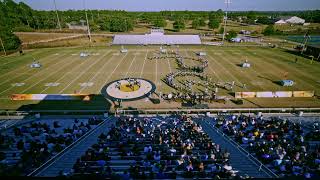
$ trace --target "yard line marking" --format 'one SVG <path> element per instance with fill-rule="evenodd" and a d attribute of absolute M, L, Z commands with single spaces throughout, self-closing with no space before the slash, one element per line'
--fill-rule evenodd
<path fill-rule="evenodd" d="M 167 58 L 166 58 L 167 60 L 170 72 L 171 74 L 172 72 L 172 70 L 169 59 Z M 167 57 L 168 57 L 168 52 L 166 52 Z"/>
<path fill-rule="evenodd" d="M 136 58 L 136 57 L 135 53 L 134 56 L 133 60 L 132 60 L 130 65 L 124 77 L 127 78 L 129 78 L 127 76 L 129 72 L 130 68 L 131 70 L 132 65 Z"/>
<path fill-rule="evenodd" d="M 248 68 L 250 69 L 244 70 L 241 66 L 238 71 L 239 73 L 240 71 L 239 75 L 243 76 L 241 77 L 246 77 L 247 80 L 250 80 L 250 84 L 253 85 L 251 82 L 255 80 L 255 79 L 248 75 L 248 72 L 245 71 L 253 71 L 257 74 L 260 74 L 256 72 L 253 68 L 254 67 Z M 234 66 L 234 65 L 231 59 L 233 59 L 233 56 L 231 54 L 235 53 L 232 51 L 234 50 L 230 50 L 230 54 L 228 52 L 228 55 L 226 55 L 223 57 L 230 66 Z M 263 86 L 259 85 L 260 84 L 255 85 L 262 89 L 264 89 Z M 225 57 L 227 56 L 231 57 L 229 58 Z"/>
<path fill-rule="evenodd" d="M 258 52 L 265 55 L 260 55 L 254 54 L 254 56 L 262 57 L 266 58 L 271 61 L 276 63 L 272 63 L 272 65 L 277 67 L 278 68 L 288 69 L 285 71 L 291 71 L 291 72 L 295 71 L 295 74 L 299 74 L 313 81 L 314 81 L 312 76 L 311 76 L 307 73 L 302 73 L 302 71 L 296 69 L 296 68 L 288 66 L 287 65 L 280 61 L 276 61 L 272 58 L 268 57 L 268 55 L 266 55 L 271 53 L 263 51 Z M 282 61 L 285 60 L 287 60 L 287 57 L 280 54 L 274 54 L 274 53 L 270 55 L 273 55 L 282 59 Z M 314 84 L 306 83 L 309 87 L 310 86 L 314 88 L 318 88 L 315 86 L 319 86 L 318 84 Z M 249 53 L 250 51 L 250 49 L 245 50 Z"/>
<path fill-rule="evenodd" d="M 59 91 L 59 95 L 60 94 L 66 89 L 74 82 L 79 79 L 82 75 L 94 65 L 101 61 L 111 50 L 110 50 L 102 56 L 97 60 L 95 60 L 97 61 L 91 64 L 91 65 L 87 67 L 85 71 L 83 71 L 79 76 L 78 74 L 77 78 L 75 78 L 66 86 L 61 90 Z"/>
<path fill-rule="evenodd" d="M 100 91 L 106 84 L 115 71 L 125 58 L 128 54 L 127 52 L 122 58 L 115 68 L 113 70 L 109 75 L 106 80 L 103 84 L 98 93 L 100 93 Z"/>
<path fill-rule="evenodd" d="M 146 55 L 144 59 L 144 61 L 140 75 L 140 79 L 141 78 L 144 70 L 145 62 L 146 61 L 149 49 L 147 49 L 147 51 Z"/>
<path fill-rule="evenodd" d="M 31 78 L 39 74 L 47 72 L 43 70 L 45 70 L 51 68 L 53 67 L 51 66 L 56 66 L 56 65 L 66 61 L 62 60 L 60 61 L 58 61 L 53 64 L 53 65 L 46 67 L 43 69 L 42 70 L 42 71 L 38 71 L 38 72 L 33 74 L 33 75 L 30 76 L 26 79 L 23 81 L 25 82 Z M 1 94 L 2 94 L 7 91 L 13 88 L 13 86 L 9 87 L 11 88 L 8 88 L 5 90 L 1 92 L 0 93 Z"/>
<path fill-rule="evenodd" d="M 74 73 L 72 70 L 77 69 L 85 62 L 89 60 L 90 58 L 90 56 L 87 60 L 83 60 L 83 61 L 72 68 L 71 71 L 64 73 L 63 76 L 62 76 L 57 80 L 53 83 L 56 83 L 63 79 L 67 74 Z M 46 87 L 44 90 L 43 89 L 40 93 L 40 94 L 47 90 L 51 88 L 51 86 Z"/>
<path fill-rule="evenodd" d="M 48 75 L 47 74 L 45 78 L 41 80 L 36 83 L 33 84 L 27 88 L 22 91 L 21 93 L 23 93 L 35 86 L 39 84 L 41 82 L 42 82 L 50 77 L 54 74 L 59 72 L 61 70 L 67 66 L 71 64 L 75 61 L 77 60 L 75 59 L 74 59 L 70 60 L 70 61 L 66 63 L 61 66 L 58 67 L 61 67 L 57 69 L 59 70 L 55 70 Z"/>
<path fill-rule="evenodd" d="M 0 85 L 1 85 L 9 81 L 13 80 L 22 76 L 29 73 L 29 72 L 33 70 L 33 68 L 29 68 L 29 70 L 23 73 L 19 73 L 15 74 L 18 75 L 12 78 L 8 78 L 7 80 L 1 82 Z M 65 56 L 67 54 L 65 54 L 61 56 L 57 56 L 53 58 L 55 59 L 49 59 L 47 60 L 52 60 L 48 62 L 45 64 L 46 65 L 50 63 L 52 61 L 60 58 Z M 39 70 L 41 71 L 37 71 L 36 74 L 42 72 L 41 70 L 44 70 L 42 69 Z M 22 66 L 21 69 L 26 67 L 24 66 Z M 1 77 L 0 75 L 0 78 L 5 75 L 4 73 Z M 5 74 L 7 74 L 11 72 L 14 72 L 12 71 L 9 72 Z M 57 62 L 54 64 L 53 64 L 54 66 Z M 45 65 L 44 64 L 42 64 L 43 66 Z"/>
<path fill-rule="evenodd" d="M 15 59 L 17 60 L 7 62 L 2 64 L 0 64 L 0 67 L 4 66 L 4 65 L 18 61 L 19 61 L 19 59 Z M 34 54 L 41 54 L 41 52 L 37 53 L 37 52 Z M 13 58 L 11 57 L 6 57 L 9 58 Z M 31 58 L 32 58 L 32 57 L 31 56 Z M 0 62 L 1 62 L 1 61 L 0 60 Z"/>
<path fill-rule="evenodd" d="M 211 58 L 210 59 L 214 60 L 216 63 L 218 65 L 222 67 L 223 70 L 224 68 L 224 71 L 228 73 L 233 79 L 233 80 L 237 80 L 235 81 L 239 83 L 242 84 L 240 80 L 239 82 L 239 79 L 238 79 L 231 73 L 222 65 L 218 62 L 220 61 L 218 61 L 214 58 L 208 53 L 207 56 Z"/>
<path fill-rule="evenodd" d="M 156 59 L 155 58 L 156 64 L 155 62 L 156 68 L 156 75 L 155 80 L 157 87 L 159 84 L 159 88 L 161 86 L 159 82 L 157 82 L 158 80 L 158 71 L 157 64 L 158 60 Z"/>
<path fill-rule="evenodd" d="M 51 54 L 49 55 L 45 57 L 44 57 L 40 60 L 38 61 L 42 61 L 39 63 L 45 64 L 42 62 L 50 61 L 46 63 L 48 63 L 52 61 L 52 59 L 49 59 L 53 56 L 54 59 L 58 59 L 60 57 L 54 56 L 52 55 L 54 54 Z M 21 67 L 5 73 L 1 75 L 0 76 L 1 79 L 2 77 L 15 72 L 26 71 L 22 69 L 27 67 L 25 66 L 21 66 Z M 61 57 L 65 56 L 66 54 L 67 56 L 67 53 L 63 53 L 62 55 L 61 53 Z M 30 70 L 24 73 L 27 73 L 33 69 L 28 69 Z M 70 51 L 75 51 L 73 50 L 67 50 Z M 32 58 L 31 56 L 30 58 Z"/>
<path fill-rule="evenodd" d="M 222 79 L 220 78 L 219 77 L 217 74 L 210 65 L 209 61 L 208 63 L 208 67 L 213 73 L 217 78 L 219 82 L 222 82 Z M 185 49 L 184 51 L 186 52 L 187 56 L 189 55 L 187 51 Z M 193 61 L 192 59 L 192 63 L 195 65 L 196 65 Z"/>
<path fill-rule="evenodd" d="M 112 57 L 106 62 L 105 62 L 101 68 L 99 68 L 98 72 L 103 69 L 104 69 L 104 67 L 110 63 L 114 58 L 115 57 L 117 57 L 112 55 Z M 95 73 L 95 75 L 91 78 L 90 78 L 88 82 L 90 83 L 93 79 L 95 79 L 98 74 L 99 76 L 99 73 Z M 79 93 L 81 93 L 84 89 L 88 87 L 89 86 L 84 86 L 80 89 Z"/>
<path fill-rule="evenodd" d="M 293 71 L 296 73 L 294 74 L 299 74 L 312 80 L 313 76 L 308 73 L 302 73 L 304 72 L 294 67 L 290 66 L 286 66 L 283 62 L 283 61 L 288 59 L 289 58 L 285 56 L 280 53 L 275 53 L 277 54 L 273 53 L 271 54 L 271 52 L 260 51 L 261 54 L 270 54 L 280 58 L 282 59 L 282 63 L 281 61 L 275 61 L 274 59 L 270 58 L 267 56 L 266 57 L 274 62 L 275 62 L 279 65 L 283 67 L 289 71 Z M 317 84 L 308 84 L 311 86 L 315 88 L 317 88 L 315 87 L 320 85 Z M 294 55 L 290 55 L 289 57 L 295 57 Z M 315 85 L 317 86 L 314 86 Z"/>

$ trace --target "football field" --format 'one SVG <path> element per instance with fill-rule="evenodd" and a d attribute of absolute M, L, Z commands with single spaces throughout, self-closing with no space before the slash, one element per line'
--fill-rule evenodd
<path fill-rule="evenodd" d="M 40 104 L 36 101 L 12 101 L 10 98 L 12 94 L 71 94 L 75 93 L 92 94 L 97 95 L 96 104 L 88 104 L 88 106 L 74 107 L 69 109 L 82 109 L 99 108 L 103 109 L 106 102 L 99 94 L 101 94 L 101 89 L 109 82 L 119 79 L 129 77 L 145 78 L 155 83 L 157 92 L 168 93 L 175 91 L 165 84 L 161 79 L 168 73 L 177 71 L 178 66 L 175 59 L 165 58 L 166 59 L 149 60 L 148 58 L 159 52 L 159 46 L 128 46 L 128 53 L 120 53 L 120 46 L 111 46 L 109 47 L 61 48 L 43 49 L 38 49 L 25 52 L 25 55 L 12 55 L 8 57 L 0 57 L 0 109 L 20 109 L 23 105 L 34 104 Z M 180 46 L 178 50 L 181 56 L 196 57 L 196 52 L 203 51 L 207 52 L 207 58 L 209 65 L 205 72 L 213 81 L 222 83 L 235 81 L 235 87 L 233 91 L 289 91 L 298 90 L 307 91 L 314 90 L 318 95 L 320 91 L 320 63 L 315 61 L 313 63 L 308 59 L 285 52 L 285 50 L 260 47 L 225 47 L 203 46 Z M 283 79 L 292 79 L 295 83 L 293 87 L 283 87 L 275 82 Z M 320 107 L 319 100 L 307 100 L 302 100 L 302 106 Z M 30 64 L 35 60 L 40 62 L 42 68 L 30 68 Z M 243 63 L 246 59 L 251 64 L 251 68 L 242 68 L 239 64 Z M 218 95 L 232 97 L 231 93 L 224 90 L 220 90 Z M 65 109 L 70 105 L 65 102 L 58 102 L 61 106 L 55 108 Z M 186 59 L 186 63 L 194 67 L 198 62 Z M 86 52 L 91 55 L 87 57 L 80 57 L 80 52 Z M 166 48 L 170 51 L 176 51 L 177 47 L 171 46 Z M 272 107 L 278 105 L 269 100 L 271 104 L 267 106 Z M 50 109 L 49 104 L 54 102 L 50 102 L 44 107 Z M 294 63 L 296 58 L 298 58 L 298 62 Z M 245 83 L 246 89 L 242 89 Z M 77 104 L 72 104 L 72 106 L 77 106 Z"/>

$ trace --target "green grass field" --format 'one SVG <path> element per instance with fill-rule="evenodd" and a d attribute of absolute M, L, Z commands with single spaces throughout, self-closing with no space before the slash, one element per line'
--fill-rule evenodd
<path fill-rule="evenodd" d="M 153 81 L 157 87 L 157 92 L 168 93 L 174 91 L 161 80 L 167 73 L 177 71 L 177 66 L 174 59 L 147 60 L 147 58 L 159 50 L 159 46 L 128 46 L 129 51 L 126 55 L 119 53 L 120 46 L 111 47 L 57 48 L 32 50 L 22 56 L 14 55 L 7 57 L 0 57 L 0 109 L 28 109 L 32 108 L 49 109 L 102 109 L 109 108 L 111 104 L 99 95 L 102 87 L 112 80 L 128 77 L 141 77 Z M 252 47 L 230 47 L 196 46 L 180 46 L 179 51 L 182 56 L 194 56 L 197 51 L 206 51 L 209 66 L 204 72 L 216 82 L 228 82 L 235 81 L 237 85 L 233 91 L 244 91 L 241 84 L 246 84 L 246 91 L 270 91 L 293 90 L 314 90 L 318 95 L 320 91 L 320 66 L 319 62 L 310 63 L 310 60 L 299 57 L 279 49 Z M 74 93 L 75 91 L 79 93 L 98 94 L 91 102 L 75 102 L 53 101 L 40 102 L 34 101 L 11 101 L 10 96 L 15 93 L 28 94 L 65 94 Z M 320 100 L 313 98 L 295 98 L 289 99 L 285 98 L 280 100 L 270 99 L 263 100 L 259 99 L 252 99 L 245 102 L 241 107 L 266 107 L 289 106 L 320 107 Z M 126 106 L 149 108 L 162 108 L 179 107 L 179 104 L 163 102 L 159 105 L 154 105 L 141 99 L 141 103 L 129 102 Z M 292 87 L 282 87 L 274 82 L 283 79 L 286 71 L 288 78 L 293 80 L 297 83 Z M 34 57 L 44 66 L 38 69 L 32 69 L 28 66 L 33 62 Z M 252 64 L 252 68 L 244 69 L 239 66 L 246 59 Z M 80 58 L 79 53 L 85 51 L 94 54 L 86 58 Z M 232 97 L 231 93 L 221 89 L 218 95 Z M 239 107 L 229 102 L 222 107 Z M 189 65 L 195 65 L 195 61 L 188 61 Z M 48 83 L 56 83 L 56 86 L 48 86 Z M 212 104 L 212 107 L 220 107 L 218 104 Z M 298 63 L 294 63 L 296 57 L 299 59 Z M 82 86 L 85 82 L 90 86 Z M 169 51 L 176 48 L 168 47 Z M 15 83 L 24 83 L 19 86 Z"/>

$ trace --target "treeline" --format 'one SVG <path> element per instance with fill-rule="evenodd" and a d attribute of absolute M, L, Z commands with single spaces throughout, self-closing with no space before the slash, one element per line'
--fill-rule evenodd
<path fill-rule="evenodd" d="M 224 13 L 222 10 L 214 11 L 210 12 L 206 11 L 172 11 L 150 12 L 130 12 L 122 11 L 100 10 L 87 10 L 86 12 L 83 10 L 69 10 L 67 11 L 58 11 L 62 28 L 67 28 L 68 23 L 75 24 L 80 24 L 81 20 L 86 25 L 86 13 L 87 13 L 89 24 L 92 31 L 126 32 L 131 31 L 140 24 L 147 24 L 148 26 L 159 27 L 166 27 L 169 21 L 173 22 L 173 27 L 175 31 L 179 31 L 185 29 L 190 22 L 193 29 L 199 29 L 203 27 L 208 27 L 211 29 L 218 29 L 223 21 Z M 34 10 L 24 3 L 22 2 L 17 3 L 12 0 L 0 0 L 0 36 L 4 44 L 7 49 L 16 49 L 20 44 L 20 40 L 12 33 L 16 31 L 32 31 L 46 29 L 56 29 L 59 27 L 55 11 L 40 11 Z M 320 23 L 320 10 L 316 10 L 314 11 L 278 12 L 258 12 L 254 11 L 240 12 L 230 12 L 228 16 L 229 19 L 237 21 L 240 19 L 245 23 L 252 24 L 266 24 L 271 25 L 278 19 L 283 16 L 297 16 L 303 18 L 308 22 Z M 221 27 L 219 31 L 220 33 L 223 29 Z"/>

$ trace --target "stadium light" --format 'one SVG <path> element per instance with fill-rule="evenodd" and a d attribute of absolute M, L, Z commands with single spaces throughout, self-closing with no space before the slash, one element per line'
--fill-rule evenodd
<path fill-rule="evenodd" d="M 87 23 L 87 30 L 89 38 L 89 41 L 92 42 L 90 28 L 88 18 L 85 4 L 85 0 L 83 0 L 83 4 L 85 12 L 86 19 Z"/>
<path fill-rule="evenodd" d="M 60 21 L 57 9 L 56 2 L 57 1 L 53 0 L 54 1 L 54 5 L 57 18 L 58 24 L 60 31 L 62 30 Z"/>
<path fill-rule="evenodd" d="M 224 18 L 224 28 L 223 37 L 222 41 L 224 42 L 225 38 L 226 28 L 227 21 L 228 13 L 229 4 L 231 4 L 231 0 L 225 0 L 226 8 L 226 10 Z"/>

